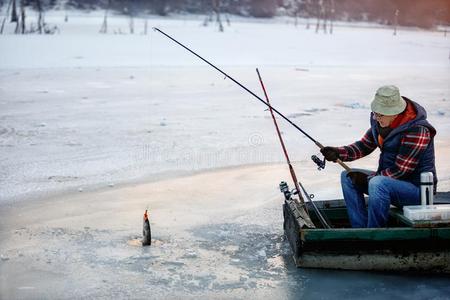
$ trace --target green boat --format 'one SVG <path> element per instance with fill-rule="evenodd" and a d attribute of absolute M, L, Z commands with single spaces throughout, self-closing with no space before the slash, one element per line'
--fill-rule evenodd
<path fill-rule="evenodd" d="M 306 221 L 303 206 L 290 192 L 284 192 L 285 200 L 283 207 L 284 223 L 284 231 L 293 252 L 294 261 L 298 267 L 351 270 L 396 271 L 406 271 L 450 274 L 450 220 L 422 221 L 411 221 L 404 216 L 401 209 L 391 207 L 388 228 L 351 228 L 348 218 L 344 200 L 340 199 L 336 200 L 314 201 L 321 214 L 325 217 L 332 228 L 323 228 L 310 203 L 304 203 L 315 229 L 307 225 L 311 223 Z M 450 204 L 450 191 L 436 194 L 434 204 Z"/>

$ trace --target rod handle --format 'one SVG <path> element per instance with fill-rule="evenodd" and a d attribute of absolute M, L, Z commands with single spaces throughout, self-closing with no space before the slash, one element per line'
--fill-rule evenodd
<path fill-rule="evenodd" d="M 340 165 L 348 172 L 352 171 L 351 170 L 351 168 L 349 166 L 339 159 L 337 159 L 336 162 Z"/>
<path fill-rule="evenodd" d="M 336 162 L 337 163 L 343 167 L 346 171 L 350 172 L 351 170 L 351 168 L 341 160 L 339 159 L 337 159 Z M 315 144 L 321 149 L 325 148 L 324 147 L 320 142 L 316 141 Z"/>

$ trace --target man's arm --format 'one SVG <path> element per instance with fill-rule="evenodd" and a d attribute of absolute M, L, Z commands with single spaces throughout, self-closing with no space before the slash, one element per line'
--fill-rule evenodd
<path fill-rule="evenodd" d="M 370 128 L 367 131 L 360 141 L 358 141 L 350 145 L 337 148 L 339 153 L 339 158 L 343 161 L 352 161 L 366 156 L 374 151 L 378 147 L 374 139 Z"/>
<path fill-rule="evenodd" d="M 402 137 L 399 152 L 396 157 L 395 163 L 392 167 L 385 169 L 380 172 L 380 175 L 398 179 L 408 175 L 414 171 L 418 165 L 421 154 L 425 151 L 429 144 L 431 140 L 431 135 L 429 129 L 423 126 L 418 126 L 413 128 L 412 128 Z"/>

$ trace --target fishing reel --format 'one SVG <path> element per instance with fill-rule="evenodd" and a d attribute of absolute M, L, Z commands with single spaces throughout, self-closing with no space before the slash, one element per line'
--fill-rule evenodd
<path fill-rule="evenodd" d="M 284 194 L 286 200 L 290 199 L 292 194 L 287 183 L 285 181 L 281 181 L 283 182 L 280 182 L 279 187 L 280 191 Z"/>
<path fill-rule="evenodd" d="M 312 155 L 311 158 L 313 162 L 317 165 L 319 171 L 325 168 L 326 161 L 324 157 L 322 161 L 319 157 L 315 156 L 317 155 Z"/>
<path fill-rule="evenodd" d="M 291 196 L 299 194 L 296 188 L 290 190 L 288 185 L 285 181 L 281 181 L 279 185 L 280 190 L 284 195 L 286 200 L 291 199 Z"/>
<path fill-rule="evenodd" d="M 284 181 L 282 181 L 279 185 L 280 190 L 284 195 L 286 200 L 291 199 L 291 196 L 299 194 L 299 191 L 295 188 L 291 190 L 289 188 L 288 184 Z M 308 194 L 309 198 L 312 199 L 314 198 L 314 194 Z M 306 194 L 306 191 L 305 192 Z"/>

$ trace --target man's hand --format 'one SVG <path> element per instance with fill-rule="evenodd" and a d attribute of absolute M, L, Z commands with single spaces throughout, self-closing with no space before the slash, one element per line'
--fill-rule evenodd
<path fill-rule="evenodd" d="M 332 147 L 326 146 L 328 147 L 323 147 L 320 151 L 325 158 L 326 160 L 336 162 L 337 159 L 339 159 L 339 152 L 337 148 L 336 147 Z"/>
<path fill-rule="evenodd" d="M 349 173 L 348 171 L 347 177 L 350 177 L 352 181 L 353 184 L 359 189 L 364 192 L 367 192 L 368 190 L 368 174 L 358 171 L 350 171 Z"/>

